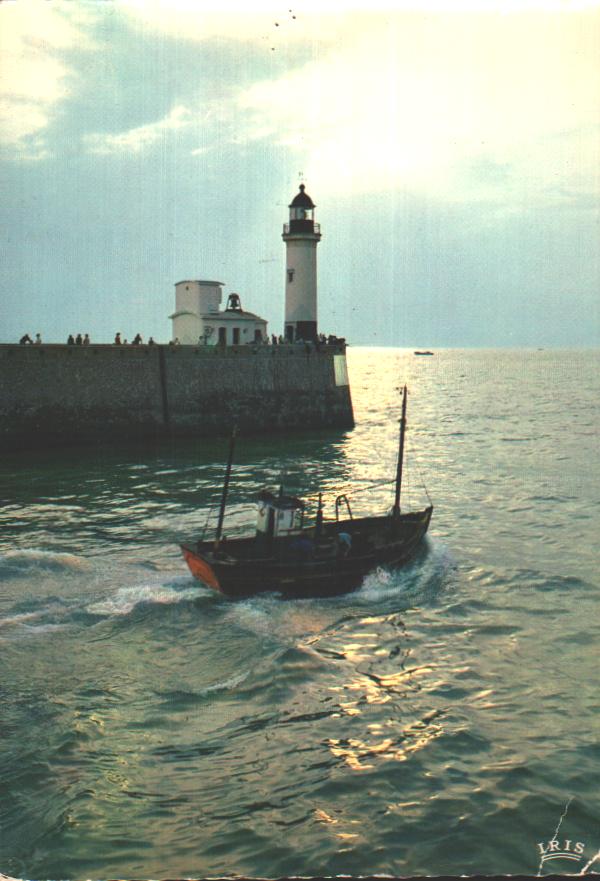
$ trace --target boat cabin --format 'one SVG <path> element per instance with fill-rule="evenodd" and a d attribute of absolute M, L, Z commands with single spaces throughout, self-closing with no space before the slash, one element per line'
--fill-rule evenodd
<path fill-rule="evenodd" d="M 304 503 L 296 497 L 281 494 L 276 495 L 267 490 L 261 492 L 258 498 L 256 534 L 271 538 L 289 536 L 298 534 L 302 531 L 304 516 Z"/>

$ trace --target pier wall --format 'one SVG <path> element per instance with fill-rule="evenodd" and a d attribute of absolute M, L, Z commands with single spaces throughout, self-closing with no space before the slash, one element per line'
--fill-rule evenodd
<path fill-rule="evenodd" d="M 0 449 L 26 449 L 51 445 L 102 442 L 119 439 L 170 436 L 215 436 L 228 434 L 234 424 L 247 433 L 296 431 L 304 429 L 330 427 L 348 428 L 353 426 L 352 404 L 344 368 L 343 348 L 325 345 L 319 352 L 292 345 L 255 347 L 135 346 L 94 345 L 84 346 L 48 345 L 34 346 L 0 345 Z"/>

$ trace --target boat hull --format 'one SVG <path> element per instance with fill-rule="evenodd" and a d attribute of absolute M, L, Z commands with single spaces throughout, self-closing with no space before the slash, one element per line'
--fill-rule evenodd
<path fill-rule="evenodd" d="M 230 597 L 245 597 L 265 592 L 275 592 L 291 597 L 328 596 L 346 593 L 359 587 L 367 574 L 380 566 L 397 569 L 411 559 L 427 532 L 433 509 L 429 507 L 422 511 L 393 517 L 366 518 L 336 522 L 328 525 L 320 541 L 314 541 L 314 530 L 304 530 L 300 537 L 308 540 L 309 552 L 296 540 L 277 541 L 267 549 L 255 539 L 234 539 L 223 543 L 217 551 L 209 541 L 180 545 L 191 573 L 206 585 Z M 337 540 L 340 533 L 351 536 L 350 548 Z"/>

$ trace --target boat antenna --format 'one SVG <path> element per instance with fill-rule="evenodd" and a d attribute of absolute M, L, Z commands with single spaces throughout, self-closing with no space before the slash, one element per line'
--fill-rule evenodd
<path fill-rule="evenodd" d="M 279 488 L 278 492 L 280 499 L 284 494 L 284 489 L 286 478 L 286 472 L 284 467 L 282 467 L 280 477 Z"/>
<path fill-rule="evenodd" d="M 230 439 L 228 459 L 225 474 L 217 527 L 214 546 L 214 549 L 217 550 L 221 541 L 223 529 L 223 524 L 226 505 L 232 465 L 235 440 L 237 433 L 237 426 L 234 426 Z"/>
<path fill-rule="evenodd" d="M 318 508 L 316 513 L 315 530 L 315 538 L 320 538 L 322 534 L 323 528 L 323 512 L 322 497 L 322 493 L 319 493 L 318 498 Z"/>
<path fill-rule="evenodd" d="M 405 384 L 403 388 L 402 407 L 402 413 L 400 421 L 400 430 L 399 449 L 397 469 L 395 489 L 395 500 L 392 513 L 394 517 L 398 517 L 400 513 L 400 499 L 402 480 L 405 436 L 406 429 L 407 388 Z"/>

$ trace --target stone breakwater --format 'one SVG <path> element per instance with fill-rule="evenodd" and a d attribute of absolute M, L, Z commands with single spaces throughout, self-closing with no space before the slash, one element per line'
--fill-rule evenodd
<path fill-rule="evenodd" d="M 313 428 L 351 428 L 354 422 L 344 349 L 340 346 L 324 346 L 318 351 L 295 345 L 254 347 L 134 346 L 0 345 L 0 449 L 15 450 L 61 444 L 100 443 L 118 439 L 175 436 L 215 436 L 228 434 L 235 423 L 242 432 L 291 432 Z"/>

